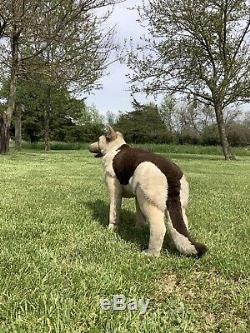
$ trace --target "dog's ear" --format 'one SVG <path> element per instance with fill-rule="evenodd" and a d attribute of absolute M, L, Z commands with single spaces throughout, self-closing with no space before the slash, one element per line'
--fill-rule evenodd
<path fill-rule="evenodd" d="M 105 134 L 107 140 L 110 141 L 112 141 L 116 139 L 117 138 L 117 134 L 113 128 L 109 125 L 107 125 L 107 131 L 106 136 Z"/>

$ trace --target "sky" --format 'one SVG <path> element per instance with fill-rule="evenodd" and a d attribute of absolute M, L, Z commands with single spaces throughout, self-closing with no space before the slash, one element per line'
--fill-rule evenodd
<path fill-rule="evenodd" d="M 87 99 L 87 104 L 96 106 L 100 113 L 104 115 L 109 111 L 116 113 L 119 111 L 131 111 L 132 109 L 131 103 L 132 99 L 130 90 L 130 85 L 126 76 L 128 73 L 127 65 L 117 62 L 108 67 L 108 72 L 109 74 L 105 76 L 99 81 L 103 87 L 101 90 L 94 91 Z M 137 20 L 139 18 L 136 10 L 130 10 L 141 2 L 137 0 L 128 0 L 123 3 L 116 5 L 112 14 L 109 20 L 109 24 L 112 26 L 116 25 L 116 40 L 122 44 L 123 44 L 124 39 L 130 39 L 131 36 L 135 41 L 139 41 L 139 37 L 145 33 L 146 33 L 146 29 L 140 26 Z M 143 103 L 147 102 L 154 101 L 153 97 L 146 98 L 145 94 L 138 94 L 135 96 L 138 101 Z M 242 111 L 250 111 L 250 104 L 246 104 L 242 106 Z M 158 104 L 162 99 L 161 95 L 157 100 Z"/>
<path fill-rule="evenodd" d="M 98 82 L 102 84 L 103 88 L 99 90 L 93 91 L 91 95 L 87 97 L 87 105 L 95 105 L 99 112 L 105 115 L 109 110 L 116 114 L 120 111 L 131 111 L 132 109 L 131 103 L 132 99 L 130 89 L 130 85 L 126 76 L 128 73 L 127 65 L 116 62 L 111 65 L 107 70 L 106 75 Z M 139 41 L 140 36 L 147 32 L 145 28 L 141 27 L 137 21 L 139 17 L 137 11 L 130 9 L 143 2 L 138 0 L 126 0 L 126 2 L 116 5 L 108 23 L 111 26 L 116 26 L 116 41 L 122 45 L 125 39 L 129 39 L 132 37 L 134 41 Z M 154 101 L 153 97 L 146 98 L 145 94 L 136 94 L 135 96 L 139 102 L 143 103 L 147 102 Z M 250 110 L 250 104 L 248 104 L 243 106 L 243 110 Z M 162 99 L 160 95 L 156 102 L 160 103 Z"/>
<path fill-rule="evenodd" d="M 101 113 L 104 114 L 108 111 L 112 111 L 114 113 L 118 113 L 118 111 L 131 111 L 131 104 L 132 98 L 129 90 L 130 86 L 126 75 L 128 71 L 127 65 L 116 62 L 108 68 L 109 75 L 102 78 L 99 82 L 103 85 L 103 89 L 96 91 L 87 98 L 87 104 L 91 105 L 94 104 Z M 142 28 L 136 20 L 139 18 L 136 10 L 131 10 L 132 6 L 138 5 L 138 0 L 127 0 L 126 2 L 116 5 L 109 22 L 111 26 L 116 25 L 116 40 L 122 44 L 125 39 L 129 39 L 131 36 L 134 40 L 138 40 L 141 35 L 146 32 L 146 29 Z M 146 98 L 144 94 L 137 94 L 136 97 L 139 102 L 153 101 L 153 98 Z"/>

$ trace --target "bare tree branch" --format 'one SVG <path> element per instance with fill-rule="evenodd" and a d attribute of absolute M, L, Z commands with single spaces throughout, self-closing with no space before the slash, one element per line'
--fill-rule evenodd
<path fill-rule="evenodd" d="M 147 26 L 150 36 L 142 39 L 142 43 L 128 52 L 127 62 L 132 72 L 130 76 L 133 91 L 143 91 L 150 93 L 166 92 L 171 94 L 175 92 L 191 95 L 202 102 L 213 106 L 216 112 L 219 130 L 224 143 L 223 149 L 228 157 L 228 146 L 225 132 L 223 116 L 223 109 L 230 104 L 243 100 L 248 101 L 250 97 L 250 42 L 249 38 L 250 32 L 250 1 L 224 0 L 198 0 L 192 1 L 180 0 L 148 0 L 138 9 L 142 23 Z"/>

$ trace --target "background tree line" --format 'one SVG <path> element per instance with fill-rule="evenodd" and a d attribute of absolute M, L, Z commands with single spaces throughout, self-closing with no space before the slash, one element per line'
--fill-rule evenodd
<path fill-rule="evenodd" d="M 50 141 L 75 142 L 88 142 L 95 139 L 103 130 L 103 126 L 104 120 L 98 111 L 94 106 L 87 106 L 84 99 L 77 99 L 66 89 L 57 84 L 50 85 L 50 105 L 49 124 L 47 124 L 46 111 L 48 102 L 47 97 L 47 82 L 41 80 L 40 75 L 35 74 L 34 80 L 19 80 L 17 87 L 16 105 L 10 130 L 10 134 L 13 140 L 16 140 L 16 149 L 20 148 L 21 144 L 20 141 L 24 141 L 33 143 L 38 142 L 44 142 L 47 150 L 50 148 Z M 9 89 L 7 81 L 0 91 L 0 96 L 4 102 L 7 98 Z M 20 136 L 17 138 L 16 127 L 16 122 L 18 119 L 20 123 Z M 6 104 L 2 103 L 0 106 L 0 112 L 6 108 Z"/>
<path fill-rule="evenodd" d="M 0 153 L 6 153 L 9 149 L 10 133 L 14 112 L 18 110 L 18 89 L 28 80 L 36 86 L 39 81 L 42 87 L 38 87 L 40 96 L 43 100 L 43 106 L 39 111 L 43 113 L 41 117 L 44 124 L 44 138 L 46 149 L 49 150 L 51 123 L 53 122 L 54 112 L 52 105 L 55 92 L 69 91 L 83 94 L 98 87 L 98 80 L 103 74 L 111 60 L 112 52 L 116 47 L 113 38 L 114 31 L 113 27 L 105 29 L 104 24 L 109 17 L 111 6 L 121 1 L 118 0 L 0 0 L 0 67 L 1 81 L 7 78 L 7 102 L 0 114 Z M 19 102 L 27 108 L 27 96 L 19 94 Z M 108 8 L 105 12 L 97 12 L 103 8 Z"/>
<path fill-rule="evenodd" d="M 138 10 L 142 25 L 147 27 L 148 33 L 141 37 L 141 42 L 130 50 L 128 60 L 128 65 L 131 70 L 130 78 L 132 83 L 134 92 L 140 91 L 149 94 L 165 93 L 170 94 L 177 93 L 186 96 L 192 100 L 212 107 L 216 120 L 220 141 L 225 159 L 229 160 L 234 158 L 230 148 L 226 124 L 226 110 L 237 102 L 250 102 L 250 45 L 249 41 L 250 29 L 250 4 L 248 0 L 243 1 L 233 0 L 150 0 L 138 5 Z"/>
<path fill-rule="evenodd" d="M 213 109 L 200 103 L 191 102 L 187 100 L 177 101 L 171 96 L 166 96 L 160 105 L 152 103 L 144 105 L 134 100 L 132 104 L 134 110 L 131 112 L 120 113 L 112 122 L 115 127 L 123 132 L 128 142 L 143 143 L 164 143 L 187 144 L 216 145 L 220 145 L 220 138 L 217 124 Z M 225 125 L 229 142 L 233 146 L 246 146 L 250 144 L 250 117 L 249 113 L 243 113 L 237 108 L 225 110 Z"/>
<path fill-rule="evenodd" d="M 143 92 L 148 95 L 161 94 L 167 96 L 160 107 L 152 104 L 143 105 L 133 100 L 133 112 L 121 114 L 116 118 L 110 113 L 105 116 L 124 132 L 129 141 L 140 142 L 175 142 L 184 143 L 221 144 L 225 158 L 229 160 L 234 158 L 229 145 L 245 145 L 249 143 L 249 118 L 240 115 L 237 110 L 240 103 L 250 102 L 250 1 L 226 0 L 145 0 L 137 7 L 141 24 L 148 30 L 139 43 L 126 50 L 124 60 L 130 70 L 129 75 L 132 93 Z M 103 120 L 96 110 L 86 106 L 83 96 L 94 89 L 100 88 L 98 81 L 104 74 L 109 64 L 115 60 L 113 55 L 118 47 L 114 41 L 114 27 L 109 28 L 107 23 L 113 6 L 126 0 L 0 0 L 0 70 L 3 101 L 0 106 L 0 153 L 8 153 L 10 136 L 15 134 L 16 148 L 20 147 L 21 123 L 23 127 L 23 137 L 28 140 L 44 140 L 46 151 L 50 149 L 50 140 L 90 141 L 90 128 L 93 135 L 103 128 Z M 172 96 L 179 96 L 186 101 L 177 104 Z"/>
<path fill-rule="evenodd" d="M 145 104 L 139 102 L 134 98 L 131 103 L 131 110 L 117 113 L 108 112 L 104 115 L 94 106 L 87 106 L 85 99 L 77 99 L 66 88 L 62 88 L 59 84 L 50 85 L 50 104 L 49 137 L 51 141 L 74 142 L 91 142 L 103 133 L 106 122 L 111 124 L 123 133 L 127 141 L 131 143 L 162 143 L 216 145 L 220 145 L 220 138 L 213 108 L 198 102 L 190 101 L 186 99 L 178 100 L 170 96 L 165 96 L 160 104 L 151 103 Z M 47 81 L 43 79 L 39 73 L 35 73 L 32 78 L 19 79 L 17 86 L 16 106 L 10 131 L 11 137 L 16 140 L 16 147 L 21 148 L 20 140 L 33 143 L 38 142 L 44 142 L 48 141 L 45 115 L 47 104 Z M 233 146 L 245 146 L 250 145 L 250 116 L 248 112 L 242 112 L 240 108 L 235 107 L 225 110 L 225 123 L 229 144 Z M 9 88 L 9 82 L 5 81 L 0 90 L 0 97 L 3 101 L 7 99 Z M 21 134 L 19 138 L 16 132 L 19 118 L 21 126 Z M 7 107 L 2 101 L 0 105 L 0 112 Z"/>

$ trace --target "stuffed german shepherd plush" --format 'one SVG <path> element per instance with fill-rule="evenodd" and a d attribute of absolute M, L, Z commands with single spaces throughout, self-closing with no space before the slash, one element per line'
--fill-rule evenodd
<path fill-rule="evenodd" d="M 106 135 L 102 135 L 97 142 L 91 144 L 89 147 L 90 152 L 95 154 L 95 157 L 102 157 L 104 167 L 105 179 L 110 195 L 110 204 L 109 229 L 115 229 L 119 223 L 119 213 L 121 205 L 122 197 L 135 197 L 136 205 L 136 227 L 140 228 L 148 222 L 150 227 L 150 237 L 148 249 L 144 253 L 150 255 L 159 256 L 162 246 L 166 230 L 165 223 L 165 214 L 167 217 L 168 223 L 167 224 L 176 247 L 181 254 L 201 257 L 207 250 L 206 246 L 193 240 L 190 236 L 188 230 L 188 220 L 185 212 L 188 202 L 189 188 L 185 177 L 179 167 L 169 160 L 159 155 L 139 149 L 130 147 L 125 141 L 121 133 L 115 131 L 112 127 L 108 126 L 108 130 Z"/>

